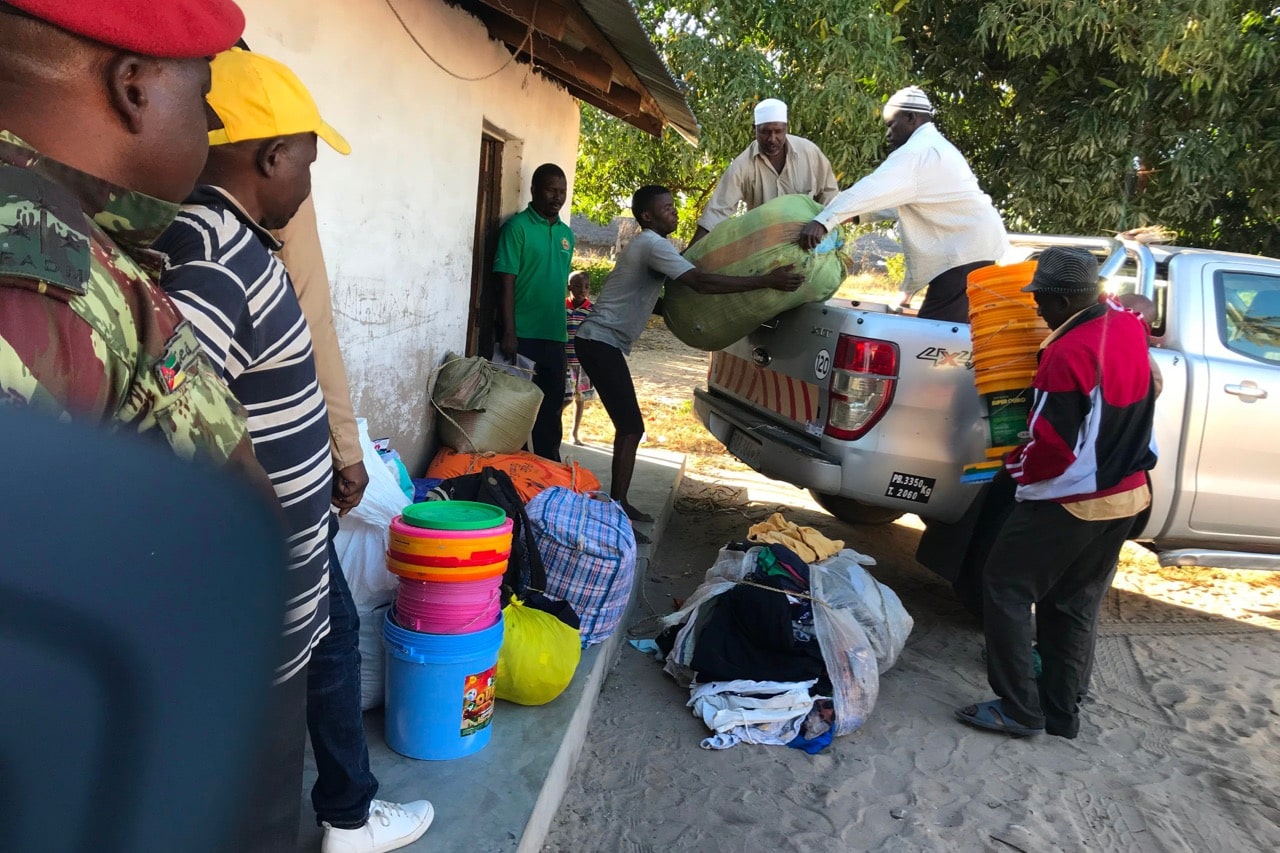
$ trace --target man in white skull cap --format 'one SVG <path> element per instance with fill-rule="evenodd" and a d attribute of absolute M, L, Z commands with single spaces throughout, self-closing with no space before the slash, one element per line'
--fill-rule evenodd
<path fill-rule="evenodd" d="M 832 227 L 846 221 L 869 222 L 885 219 L 897 219 L 906 262 L 903 304 L 919 289 L 928 287 L 918 317 L 968 323 L 967 275 L 972 271 L 1001 259 L 1007 247 L 1008 238 L 1001 218 L 962 154 L 939 132 L 933 122 L 934 109 L 926 93 L 912 85 L 893 94 L 882 111 L 891 152 L 877 169 L 837 196 L 801 233 L 798 243 L 807 250 L 817 245 Z"/>
<path fill-rule="evenodd" d="M 694 240 L 700 239 L 717 224 L 733 215 L 741 201 L 749 211 L 782 195 L 801 193 L 807 195 L 824 205 L 837 196 L 839 189 L 831 164 L 819 148 L 811 141 L 788 133 L 788 107 L 783 101 L 771 97 L 758 103 L 754 110 L 755 140 L 732 161 L 720 179 L 698 222 Z"/>

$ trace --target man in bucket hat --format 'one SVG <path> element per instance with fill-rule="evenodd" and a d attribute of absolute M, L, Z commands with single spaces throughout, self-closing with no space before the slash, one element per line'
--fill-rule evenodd
<path fill-rule="evenodd" d="M 905 257 L 904 303 L 919 289 L 928 287 L 918 317 L 968 323 L 967 273 L 1001 259 L 1007 247 L 1007 236 L 1001 219 L 961 152 L 938 131 L 934 123 L 934 109 L 925 91 L 911 85 L 894 93 L 882 110 L 891 152 L 877 169 L 840 194 L 802 230 L 798 243 L 807 250 L 816 246 L 831 228 L 846 221 L 870 222 L 888 218 L 897 220 Z"/>
<path fill-rule="evenodd" d="M 274 253 L 281 245 L 267 230 L 286 226 L 311 191 L 310 169 L 320 140 L 344 156 L 351 151 L 345 139 L 322 118 L 314 100 L 293 71 L 269 57 L 235 48 L 215 57 L 211 66 L 209 157 L 198 187 L 158 245 L 169 257 L 162 285 L 195 326 L 202 346 L 250 413 L 248 422 L 255 449 L 285 509 L 290 533 L 290 608 L 286 617 L 285 646 L 276 681 L 292 697 L 289 718 L 277 735 L 290 749 L 276 772 L 292 779 L 296 816 L 301 779 L 304 716 L 311 735 L 319 777 L 312 797 L 325 831 L 321 849 L 327 853 L 394 850 L 424 834 L 433 817 L 432 805 L 424 800 L 404 806 L 372 799 L 379 785 L 370 770 L 360 707 L 358 621 L 342 576 L 330 562 L 330 501 L 332 494 L 330 436 L 323 393 L 318 382 L 308 328 L 287 272 Z"/>
<path fill-rule="evenodd" d="M 1031 439 L 1010 453 L 1004 466 L 1017 485 L 1015 505 L 984 567 L 984 619 L 989 683 L 999 698 L 956 710 L 957 718 L 968 724 L 1018 737 L 1042 733 L 1073 739 L 1079 732 L 1078 698 L 1093 652 L 1093 626 L 1119 551 L 1137 516 L 1151 503 L 1146 473 L 1155 463 L 1151 440 L 1156 394 L 1148 358 L 1146 329 L 1138 315 L 1099 302 L 1098 261 L 1085 249 L 1053 247 L 1043 252 L 1028 290 L 1051 331 L 1040 351 L 1029 428 Z M 1032 664 L 1033 639 L 1042 659 L 1042 675 L 1037 683 Z"/>

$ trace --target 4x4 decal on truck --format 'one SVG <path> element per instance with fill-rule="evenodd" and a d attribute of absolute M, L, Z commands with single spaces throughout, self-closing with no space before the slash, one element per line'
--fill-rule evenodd
<path fill-rule="evenodd" d="M 972 352 L 968 350 L 957 351 L 953 352 L 941 347 L 928 347 L 916 355 L 916 359 L 933 362 L 935 367 L 963 367 L 967 369 L 973 369 Z"/>

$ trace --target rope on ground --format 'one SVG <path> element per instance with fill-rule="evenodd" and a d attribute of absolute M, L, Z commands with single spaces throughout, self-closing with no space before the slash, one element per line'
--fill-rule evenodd
<path fill-rule="evenodd" d="M 724 513 L 737 513 L 753 523 L 763 520 L 776 512 L 784 512 L 787 508 L 779 504 L 766 505 L 753 503 L 748 497 L 745 489 L 730 486 L 723 484 L 708 484 L 695 489 L 683 489 L 674 504 L 676 510 L 682 513 L 711 514 Z"/>
<path fill-rule="evenodd" d="M 646 586 L 642 584 L 640 590 L 640 597 L 644 607 L 649 611 L 647 615 L 629 624 L 626 630 L 626 640 L 651 638 L 650 634 L 639 632 L 640 627 L 661 619 L 666 614 L 660 614 L 648 599 Z M 731 582 L 739 585 L 743 585 L 786 595 L 818 604 L 830 611 L 834 612 L 837 608 L 824 600 L 803 592 L 786 590 L 744 579 Z M 647 556 L 645 570 L 643 576 L 638 570 L 636 576 L 638 581 L 647 581 L 648 560 Z"/>
<path fill-rule="evenodd" d="M 647 592 L 648 571 L 651 565 L 651 557 L 643 557 L 644 565 L 644 570 L 640 572 L 639 560 L 635 575 L 636 582 L 640 584 L 640 601 L 649 614 L 629 623 L 624 634 L 627 640 L 652 638 L 652 634 L 647 629 L 650 624 L 658 622 L 664 614 L 659 613 L 650 601 Z M 647 628 L 642 631 L 642 627 Z"/>

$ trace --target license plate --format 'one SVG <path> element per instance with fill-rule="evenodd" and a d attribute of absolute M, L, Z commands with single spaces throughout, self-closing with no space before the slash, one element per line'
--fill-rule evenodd
<path fill-rule="evenodd" d="M 761 442 L 753 438 L 746 433 L 735 430 L 730 440 L 729 447 L 730 453 L 755 470 L 759 470 L 762 451 L 763 446 Z"/>

